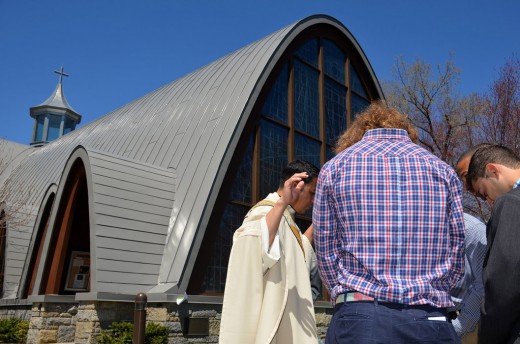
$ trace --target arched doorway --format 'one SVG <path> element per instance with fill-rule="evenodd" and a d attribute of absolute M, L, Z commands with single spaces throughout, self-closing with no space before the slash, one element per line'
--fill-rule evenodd
<path fill-rule="evenodd" d="M 39 292 L 41 294 L 74 294 L 78 292 L 86 292 L 90 290 L 90 245 L 88 199 L 88 195 L 85 168 L 83 162 L 78 159 L 72 166 L 68 175 L 57 210 L 55 223 L 52 229 L 48 252 Z"/>

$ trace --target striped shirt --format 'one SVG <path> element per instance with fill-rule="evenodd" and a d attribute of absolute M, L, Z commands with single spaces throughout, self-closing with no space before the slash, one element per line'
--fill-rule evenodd
<path fill-rule="evenodd" d="M 361 141 L 343 151 L 324 165 L 320 172 L 313 210 L 315 245 L 321 277 L 331 296 L 332 305 L 338 295 L 350 291 L 357 291 L 380 300 L 404 304 L 427 304 L 441 308 L 453 306 L 449 291 L 464 274 L 464 221 L 461 200 L 462 186 L 454 170 L 441 160 L 411 141 L 405 131 L 400 129 L 375 129 L 367 132 Z"/>

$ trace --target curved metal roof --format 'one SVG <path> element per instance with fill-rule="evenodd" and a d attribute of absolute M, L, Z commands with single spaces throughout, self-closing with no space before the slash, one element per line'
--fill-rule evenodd
<path fill-rule="evenodd" d="M 104 274 L 105 281 L 93 280 L 91 286 L 93 293 L 127 293 L 132 295 L 145 289 L 152 293 L 181 293 L 187 284 L 186 272 L 191 270 L 201 240 L 224 176 L 243 129 L 261 90 L 274 67 L 292 41 L 305 30 L 317 25 L 329 25 L 339 30 L 354 47 L 366 66 L 381 98 L 382 94 L 377 80 L 364 53 L 348 30 L 339 22 L 328 16 L 318 15 L 303 19 L 152 92 L 62 137 L 35 151 L 16 168 L 12 175 L 15 186 L 12 202 L 22 200 L 28 204 L 34 218 L 50 184 L 59 184 L 64 169 L 75 149 L 80 146 L 87 152 L 90 163 L 103 157 L 115 165 L 118 160 L 126 172 L 129 166 L 145 166 L 149 173 L 136 178 L 129 176 L 125 183 L 143 183 L 143 179 L 159 173 L 175 188 L 165 188 L 165 199 L 172 199 L 168 217 L 164 218 L 164 208 L 158 222 L 164 225 L 153 227 L 154 235 L 162 235 L 164 242 L 160 259 L 151 260 L 153 275 L 147 274 L 146 284 L 137 285 L 129 264 L 120 274 Z M 91 242 L 91 257 L 101 266 L 106 263 L 100 252 L 109 257 L 111 253 L 102 248 L 102 241 L 110 239 L 112 247 L 124 246 L 129 247 L 128 240 L 134 240 L 121 232 L 109 234 L 100 223 L 101 217 L 114 212 L 113 207 L 119 207 L 121 211 L 129 207 L 128 202 L 118 202 L 108 205 L 98 201 L 99 196 L 90 185 L 89 206 L 92 212 L 90 228 L 95 237 Z M 23 267 L 7 266 L 5 272 L 15 277 L 21 275 Z M 27 253 L 29 239 L 17 241 L 17 252 Z M 103 173 L 112 178 L 119 179 L 121 170 L 105 168 Z M 58 100 L 54 95 L 41 105 L 49 105 Z M 145 234 L 151 230 L 142 224 L 138 230 Z M 147 246 L 143 239 L 135 248 Z M 61 85 L 58 85 L 55 95 L 61 94 Z M 8 249 L 7 255 L 14 250 Z"/>

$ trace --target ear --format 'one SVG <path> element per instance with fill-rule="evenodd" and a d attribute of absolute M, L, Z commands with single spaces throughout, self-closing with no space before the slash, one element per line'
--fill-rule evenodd
<path fill-rule="evenodd" d="M 501 171 L 498 165 L 494 163 L 488 163 L 486 166 L 486 174 L 488 178 L 490 177 L 498 179 L 498 177 L 501 172 Z"/>

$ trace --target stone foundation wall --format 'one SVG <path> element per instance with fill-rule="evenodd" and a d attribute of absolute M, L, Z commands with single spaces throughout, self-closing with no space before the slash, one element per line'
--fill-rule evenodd
<path fill-rule="evenodd" d="M 35 303 L 31 305 L 24 305 L 24 311 L 14 309 L 7 311 L 0 306 L 0 317 L 15 317 L 28 320 L 28 314 L 31 315 L 27 344 L 52 343 L 69 343 L 86 344 L 97 343 L 96 337 L 100 334 L 101 330 L 105 330 L 114 322 L 128 321 L 133 323 L 134 307 L 134 302 L 120 302 L 96 301 L 94 302 L 73 302 L 69 303 L 47 302 Z M 154 322 L 165 326 L 170 330 L 168 344 L 205 343 L 218 343 L 218 338 L 222 305 L 216 304 L 210 304 L 184 303 L 180 305 L 173 303 L 148 303 L 146 310 L 147 322 Z M 332 309 L 328 308 L 316 308 L 316 318 L 319 336 L 323 339 L 331 319 Z M 200 320 L 209 326 L 209 336 L 190 336 L 188 332 L 190 320 L 194 318 Z"/>
<path fill-rule="evenodd" d="M 32 304 L 25 300 L 9 299 L 0 300 L 0 319 L 5 319 L 16 318 L 21 320 L 28 321 L 31 319 L 31 312 Z"/>

